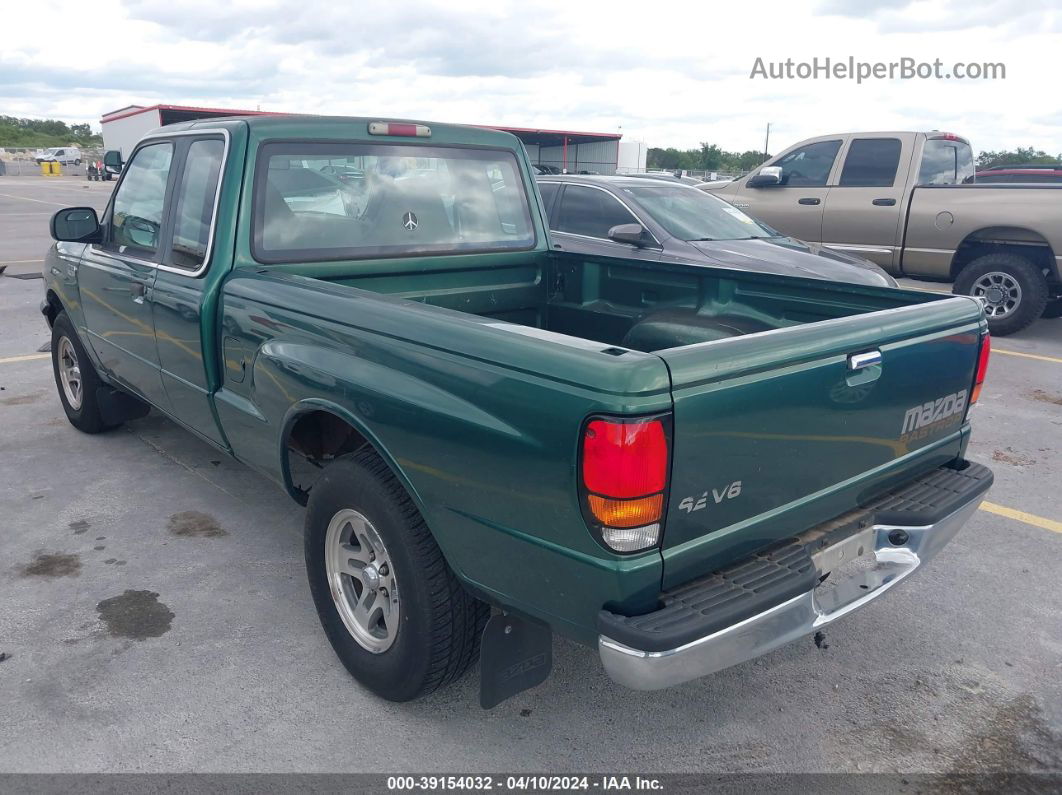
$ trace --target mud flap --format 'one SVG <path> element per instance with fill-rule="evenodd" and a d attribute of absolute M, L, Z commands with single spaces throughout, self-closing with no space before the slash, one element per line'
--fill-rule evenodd
<path fill-rule="evenodd" d="M 129 420 L 139 419 L 147 415 L 151 407 L 146 403 L 122 391 L 106 386 L 101 386 L 97 388 L 96 394 L 101 416 L 106 425 L 117 425 Z"/>
<path fill-rule="evenodd" d="M 480 703 L 482 708 L 490 709 L 516 694 L 541 684 L 549 675 L 552 665 L 552 635 L 549 627 L 539 622 L 501 613 L 491 616 L 482 634 L 480 659 L 481 669 Z"/>

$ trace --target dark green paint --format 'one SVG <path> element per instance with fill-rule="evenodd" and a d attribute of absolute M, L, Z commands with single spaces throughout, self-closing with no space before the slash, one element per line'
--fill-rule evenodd
<path fill-rule="evenodd" d="M 969 435 L 959 424 L 901 450 L 896 442 L 906 407 L 970 384 L 981 315 L 972 300 L 676 264 L 551 252 L 530 168 L 520 143 L 506 133 L 434 124 L 431 140 L 400 142 L 499 147 L 516 152 L 531 202 L 537 244 L 533 251 L 263 266 L 252 259 L 249 235 L 255 153 L 265 141 L 284 139 L 388 141 L 366 135 L 366 120 L 286 117 L 188 123 L 172 130 L 227 129 L 230 136 L 210 267 L 199 277 L 159 270 L 150 303 L 155 378 L 140 394 L 208 440 L 288 488 L 286 433 L 305 411 L 328 411 L 352 425 L 381 452 L 415 499 L 455 572 L 482 596 L 548 622 L 563 633 L 592 643 L 596 613 L 604 606 L 633 612 L 651 609 L 662 584 L 697 576 L 765 542 L 848 510 L 866 495 L 958 455 Z M 578 503 L 576 462 L 580 427 L 589 414 L 649 414 L 675 410 L 673 477 L 663 550 L 624 557 L 607 551 L 586 528 Z M 664 307 L 702 316 L 737 315 L 776 332 L 650 352 L 615 351 L 641 316 Z M 95 256 L 83 246 L 59 244 L 45 265 L 48 287 L 84 331 L 86 321 L 72 265 L 57 256 Z M 862 400 L 840 403 L 832 387 L 845 379 L 845 355 L 879 345 L 887 357 Z M 741 478 L 742 498 L 697 515 L 676 508 L 686 491 L 718 488 Z M 88 337 L 107 337 L 122 322 L 98 312 L 88 318 Z M 132 376 L 103 356 L 96 361 L 106 378 L 131 385 Z M 695 342 L 699 332 L 691 325 L 672 344 Z"/>

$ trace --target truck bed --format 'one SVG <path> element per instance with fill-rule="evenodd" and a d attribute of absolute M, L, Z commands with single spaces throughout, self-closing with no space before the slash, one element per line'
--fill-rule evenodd
<path fill-rule="evenodd" d="M 933 301 L 927 294 L 774 276 L 720 268 L 555 253 L 517 257 L 472 268 L 437 267 L 403 271 L 399 263 L 324 265 L 298 268 L 302 274 L 334 283 L 625 349 L 650 352 Z"/>
<path fill-rule="evenodd" d="M 507 258 L 488 267 L 456 268 L 441 262 L 404 272 L 393 264 L 317 265 L 314 279 L 476 316 L 493 329 L 541 343 L 541 366 L 548 362 L 549 344 L 594 351 L 612 360 L 616 373 L 639 350 L 665 362 L 674 422 L 671 483 L 663 545 L 664 585 L 677 585 L 726 560 L 741 556 L 822 521 L 960 455 L 967 398 L 976 364 L 981 317 L 976 301 L 894 289 L 838 284 L 721 269 L 553 253 L 547 257 Z M 948 416 L 923 428 L 910 427 L 909 411 L 950 396 Z M 852 371 L 850 356 L 869 352 L 882 356 L 884 363 Z M 587 387 L 600 388 L 604 383 L 589 365 L 578 371 Z"/>

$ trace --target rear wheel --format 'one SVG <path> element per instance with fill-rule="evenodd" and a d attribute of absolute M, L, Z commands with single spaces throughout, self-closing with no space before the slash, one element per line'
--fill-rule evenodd
<path fill-rule="evenodd" d="M 1004 336 L 1024 329 L 1042 315 L 1048 300 L 1048 285 L 1043 273 L 1038 266 L 1021 256 L 1005 253 L 997 253 L 983 256 L 972 261 L 960 272 L 953 285 L 953 293 L 975 296 L 983 300 L 990 331 L 995 336 Z"/>
<path fill-rule="evenodd" d="M 71 424 L 85 433 L 98 433 L 114 426 L 105 422 L 101 412 L 97 391 L 102 384 L 87 353 L 74 330 L 73 325 L 64 311 L 58 314 L 53 324 L 51 351 L 54 377 L 62 406 Z"/>
<path fill-rule="evenodd" d="M 305 555 L 310 587 L 323 628 L 337 655 L 354 678 L 377 695 L 392 701 L 406 701 L 425 695 L 459 678 L 478 657 L 479 639 L 489 613 L 489 607 L 468 594 L 455 577 L 411 499 L 384 461 L 369 447 L 331 463 L 310 493 L 305 528 Z"/>

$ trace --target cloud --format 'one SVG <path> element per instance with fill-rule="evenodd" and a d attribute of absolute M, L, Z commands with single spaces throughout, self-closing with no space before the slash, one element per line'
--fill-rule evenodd
<path fill-rule="evenodd" d="M 94 16 L 107 21 L 107 46 L 87 46 L 82 26 L 58 26 L 46 36 L 8 37 L 0 57 L 0 106 L 5 113 L 97 123 L 102 113 L 130 104 L 184 104 L 299 112 L 411 118 L 464 123 L 613 131 L 660 146 L 694 146 L 704 140 L 737 150 L 761 147 L 766 122 L 772 122 L 772 150 L 831 130 L 941 127 L 963 133 L 985 148 L 1028 145 L 1057 150 L 1062 99 L 1042 90 L 1046 69 L 1057 60 L 1058 13 L 1047 0 L 989 0 L 975 5 L 948 0 L 871 0 L 859 4 L 828 0 L 748 0 L 740 4 L 690 4 L 676 0 L 610 0 L 608 6 L 559 0 L 434 0 L 339 2 L 320 0 L 94 0 Z M 772 60 L 824 58 L 889 62 L 902 56 L 924 61 L 1004 61 L 1006 80 L 871 80 L 860 85 L 845 80 L 749 79 L 756 57 Z M 41 18 L 63 17 L 61 0 L 37 0 L 4 9 L 9 30 L 33 30 Z"/>

